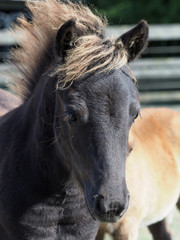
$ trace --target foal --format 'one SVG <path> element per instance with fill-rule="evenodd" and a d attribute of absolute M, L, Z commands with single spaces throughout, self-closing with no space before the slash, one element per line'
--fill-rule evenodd
<path fill-rule="evenodd" d="M 19 19 L 19 23 L 16 27 L 21 48 L 15 49 L 12 55 L 14 63 L 17 69 L 17 76 L 13 76 L 13 88 L 22 98 L 22 105 L 0 118 L 0 240 L 31 240 L 50 239 L 86 240 L 94 239 L 99 226 L 99 221 L 106 222 L 116 222 L 125 212 L 129 203 L 129 194 L 126 186 L 125 175 L 125 165 L 129 128 L 139 112 L 138 92 L 133 77 L 127 63 L 138 56 L 146 44 L 148 32 L 147 22 L 142 21 L 134 28 L 117 39 L 109 39 L 105 37 L 106 21 L 95 15 L 86 7 L 80 4 L 65 3 L 54 0 L 28 2 L 29 8 L 32 14 L 32 22 L 28 22 L 23 18 Z"/>

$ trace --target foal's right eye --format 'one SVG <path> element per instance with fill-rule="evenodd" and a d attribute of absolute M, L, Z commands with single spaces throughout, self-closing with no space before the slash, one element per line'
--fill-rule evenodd
<path fill-rule="evenodd" d="M 69 123 L 72 123 L 77 121 L 78 120 L 77 116 L 75 112 L 68 112 L 67 115 L 67 119 Z"/>

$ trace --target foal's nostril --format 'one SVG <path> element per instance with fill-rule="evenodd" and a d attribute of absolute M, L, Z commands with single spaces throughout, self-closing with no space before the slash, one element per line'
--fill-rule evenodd
<path fill-rule="evenodd" d="M 97 197 L 96 195 L 95 201 L 95 205 L 96 211 L 100 213 L 101 215 L 106 213 L 106 209 L 104 203 L 104 197 L 102 195 L 98 195 Z"/>
<path fill-rule="evenodd" d="M 123 206 L 118 202 L 113 202 L 115 203 L 111 203 L 110 206 L 109 212 L 112 212 L 110 213 L 115 215 L 113 216 L 120 216 L 121 214 L 124 210 L 125 209 L 124 206 Z"/>

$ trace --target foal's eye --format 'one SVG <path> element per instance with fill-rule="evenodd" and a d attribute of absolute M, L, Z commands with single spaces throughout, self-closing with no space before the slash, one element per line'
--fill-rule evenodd
<path fill-rule="evenodd" d="M 138 117 L 139 113 L 139 112 L 135 115 L 134 120 Z"/>
<path fill-rule="evenodd" d="M 76 122 L 78 120 L 77 117 L 76 113 L 74 112 L 68 112 L 67 115 L 67 121 L 68 119 L 69 123 Z"/>
<path fill-rule="evenodd" d="M 133 120 L 134 123 L 135 119 L 139 116 L 139 111 L 135 116 Z"/>

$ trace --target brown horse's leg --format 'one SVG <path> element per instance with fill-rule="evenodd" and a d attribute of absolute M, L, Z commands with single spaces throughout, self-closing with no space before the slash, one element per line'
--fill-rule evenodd
<path fill-rule="evenodd" d="M 105 235 L 105 233 L 107 233 L 108 232 L 106 224 L 101 224 L 97 234 L 95 240 L 103 240 Z"/>
<path fill-rule="evenodd" d="M 104 234 L 105 234 L 103 230 L 101 229 L 99 229 L 97 234 L 95 240 L 103 240 L 104 238 Z"/>
<path fill-rule="evenodd" d="M 121 232 L 118 228 L 118 230 L 115 230 L 112 236 L 114 237 L 114 240 L 137 240 L 138 238 L 138 229 L 134 229 L 136 230 L 132 232 L 131 231 L 130 229 L 128 233 Z"/>
<path fill-rule="evenodd" d="M 132 223 L 130 223 L 127 221 L 120 222 L 122 221 L 119 222 L 115 224 L 101 224 L 101 225 L 97 234 L 95 240 L 103 240 L 106 232 L 107 233 L 110 234 L 113 239 L 116 240 L 137 240 L 138 238 L 138 227 L 139 227 L 138 223 L 132 225 Z"/>
<path fill-rule="evenodd" d="M 153 236 L 153 239 L 156 240 L 172 240 L 170 232 L 166 224 L 165 219 L 161 221 L 156 223 L 149 226 L 148 227 L 150 231 Z"/>
<path fill-rule="evenodd" d="M 139 229 L 139 225 L 138 221 L 134 222 L 128 220 L 130 219 L 124 219 L 124 221 L 120 221 L 120 223 L 116 225 L 116 226 L 112 234 L 112 235 L 114 238 L 114 240 L 137 240 L 138 238 Z"/>

